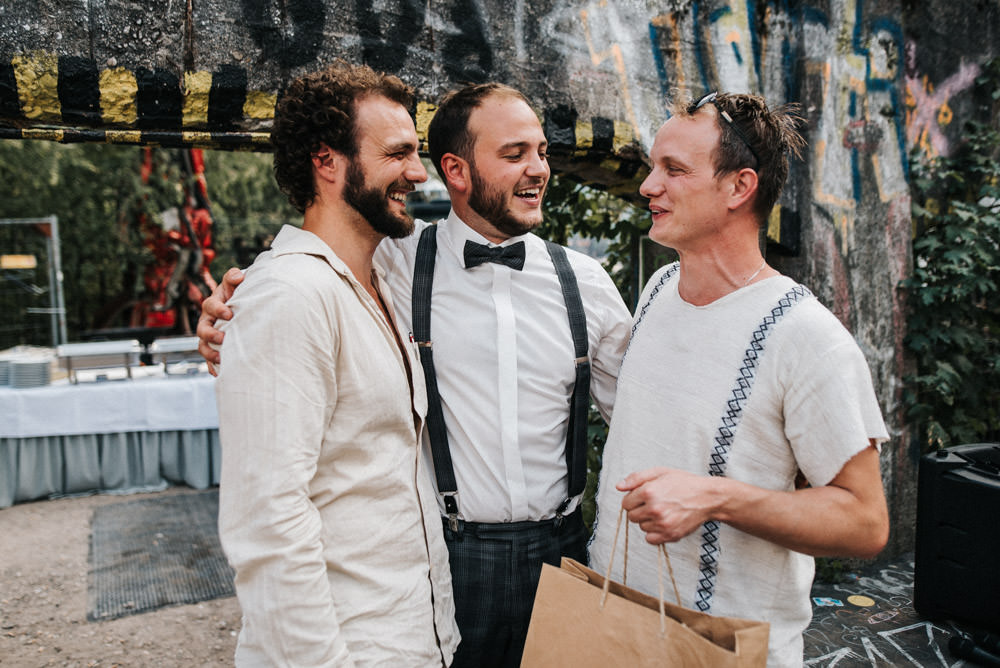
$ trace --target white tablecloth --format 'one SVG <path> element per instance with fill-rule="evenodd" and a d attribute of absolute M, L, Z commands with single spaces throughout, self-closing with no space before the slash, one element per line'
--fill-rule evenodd
<path fill-rule="evenodd" d="M 102 382 L 82 382 L 75 385 L 62 381 L 43 387 L 22 389 L 0 388 L 0 438 L 154 431 L 196 430 L 217 428 L 218 424 L 213 377 L 203 373 L 194 375 L 163 375 Z"/>
<path fill-rule="evenodd" d="M 187 376 L 163 376 L 80 384 L 59 383 L 40 388 L 20 389 L 0 388 L 0 509 L 16 502 L 66 495 L 93 492 L 127 493 L 162 489 L 174 482 L 201 489 L 218 484 L 221 459 L 213 378 L 206 374 Z"/>

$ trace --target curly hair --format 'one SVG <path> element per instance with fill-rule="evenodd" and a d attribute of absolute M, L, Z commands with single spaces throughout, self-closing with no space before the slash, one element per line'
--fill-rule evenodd
<path fill-rule="evenodd" d="M 519 99 L 530 105 L 526 97 L 516 89 L 499 83 L 490 82 L 481 84 L 470 85 L 447 93 L 441 100 L 428 128 L 428 149 L 429 155 L 440 177 L 445 180 L 441 165 L 441 159 L 448 152 L 471 162 L 475 139 L 468 130 L 469 118 L 473 110 L 479 107 L 486 98 L 495 95 Z"/>
<path fill-rule="evenodd" d="M 394 76 L 377 72 L 366 66 L 358 66 L 338 61 L 325 69 L 301 75 L 290 83 L 277 102 L 271 137 L 274 153 L 273 169 L 279 187 L 296 209 L 303 213 L 315 201 L 316 191 L 312 168 L 312 158 L 323 145 L 348 157 L 354 157 L 358 150 L 354 112 L 357 102 L 370 95 L 380 95 L 403 106 L 412 111 L 414 103 L 413 89 Z"/>
<path fill-rule="evenodd" d="M 807 143 L 800 132 L 805 124 L 798 104 L 786 104 L 769 110 L 763 97 L 755 95 L 720 93 L 709 99 L 687 100 L 673 104 L 672 113 L 681 116 L 691 116 L 708 101 L 717 108 L 717 122 L 721 132 L 719 144 L 714 156 L 716 175 L 734 172 L 744 168 L 754 169 L 758 175 L 758 189 L 753 209 L 761 223 L 765 223 L 782 190 L 789 171 L 788 154 L 800 158 Z"/>

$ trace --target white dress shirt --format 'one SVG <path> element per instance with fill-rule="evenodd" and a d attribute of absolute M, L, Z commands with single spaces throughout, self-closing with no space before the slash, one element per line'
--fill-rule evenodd
<path fill-rule="evenodd" d="M 286 226 L 250 269 L 229 303 L 235 317 L 222 327 L 226 332 L 217 392 L 223 453 L 220 492 L 220 539 L 236 575 L 236 589 L 244 616 L 235 660 L 239 666 L 440 666 L 450 660 L 458 641 L 447 554 L 428 473 L 424 470 L 418 441 L 426 408 L 425 386 L 414 345 L 404 342 L 402 352 L 379 306 L 326 244 L 309 232 Z M 392 301 L 381 280 L 377 282 L 392 313 Z"/>
<path fill-rule="evenodd" d="M 574 351 L 565 303 L 555 270 L 543 240 L 532 233 L 508 239 L 504 246 L 524 240 L 527 253 L 522 271 L 489 262 L 468 270 L 464 265 L 463 250 L 466 239 L 487 245 L 488 241 L 452 214 L 438 223 L 438 246 L 432 294 L 431 331 L 437 379 L 457 484 L 460 518 L 471 521 L 495 523 L 551 518 L 567 494 L 565 445 L 571 395 L 575 378 Z M 592 368 L 591 395 L 605 419 L 610 419 L 620 359 L 627 343 L 631 316 L 613 282 L 597 260 L 567 248 L 568 259 L 576 275 L 587 320 L 589 351 Z M 411 329 L 412 281 L 417 243 L 426 223 L 418 220 L 413 236 L 381 243 L 375 258 L 386 270 L 386 279 L 394 297 L 400 329 Z M 429 440 L 425 433 L 424 445 L 430 467 Z"/>

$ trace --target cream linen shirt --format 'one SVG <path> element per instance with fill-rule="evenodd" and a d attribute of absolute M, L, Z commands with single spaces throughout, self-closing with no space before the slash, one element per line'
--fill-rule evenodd
<path fill-rule="evenodd" d="M 223 449 L 219 526 L 222 545 L 236 573 L 236 590 L 244 615 L 235 658 L 238 666 L 439 666 L 449 664 L 458 641 L 447 553 L 432 489 L 419 453 L 419 437 L 426 408 L 425 388 L 414 346 L 404 339 L 405 360 L 378 305 L 325 243 L 311 233 L 287 225 L 249 270 L 230 303 L 235 318 L 224 325 L 223 363 L 216 387 Z M 379 276 L 380 291 L 392 312 L 390 296 Z"/>
<path fill-rule="evenodd" d="M 457 484 L 460 517 L 468 521 L 495 523 L 552 518 L 567 494 L 565 447 L 570 410 L 569 403 L 575 380 L 574 350 L 563 294 L 544 240 L 531 233 L 506 239 L 504 246 L 524 241 L 526 254 L 522 271 L 491 262 L 466 270 L 463 256 L 464 242 L 489 243 L 453 212 L 437 224 L 437 251 L 432 299 L 431 333 L 438 386 Z M 592 376 L 590 394 L 605 419 L 610 419 L 620 361 L 628 340 L 631 316 L 611 278 L 597 260 L 567 248 L 567 256 L 576 276 L 586 317 Z M 411 329 L 412 287 L 416 250 L 420 234 L 428 224 L 420 221 L 413 236 L 381 242 L 375 257 L 386 270 L 387 280 L 398 308 L 399 328 Z M 424 437 L 425 448 L 429 452 L 429 438 Z M 578 498 L 566 510 L 575 508 Z"/>

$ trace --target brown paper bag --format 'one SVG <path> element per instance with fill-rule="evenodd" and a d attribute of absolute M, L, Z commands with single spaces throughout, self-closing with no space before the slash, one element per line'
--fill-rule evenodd
<path fill-rule="evenodd" d="M 670 604 L 612 581 L 572 559 L 563 557 L 560 568 L 544 564 L 531 617 L 521 664 L 522 668 L 573 668 L 644 667 L 762 668 L 766 666 L 769 624 L 745 619 L 718 617 Z"/>

